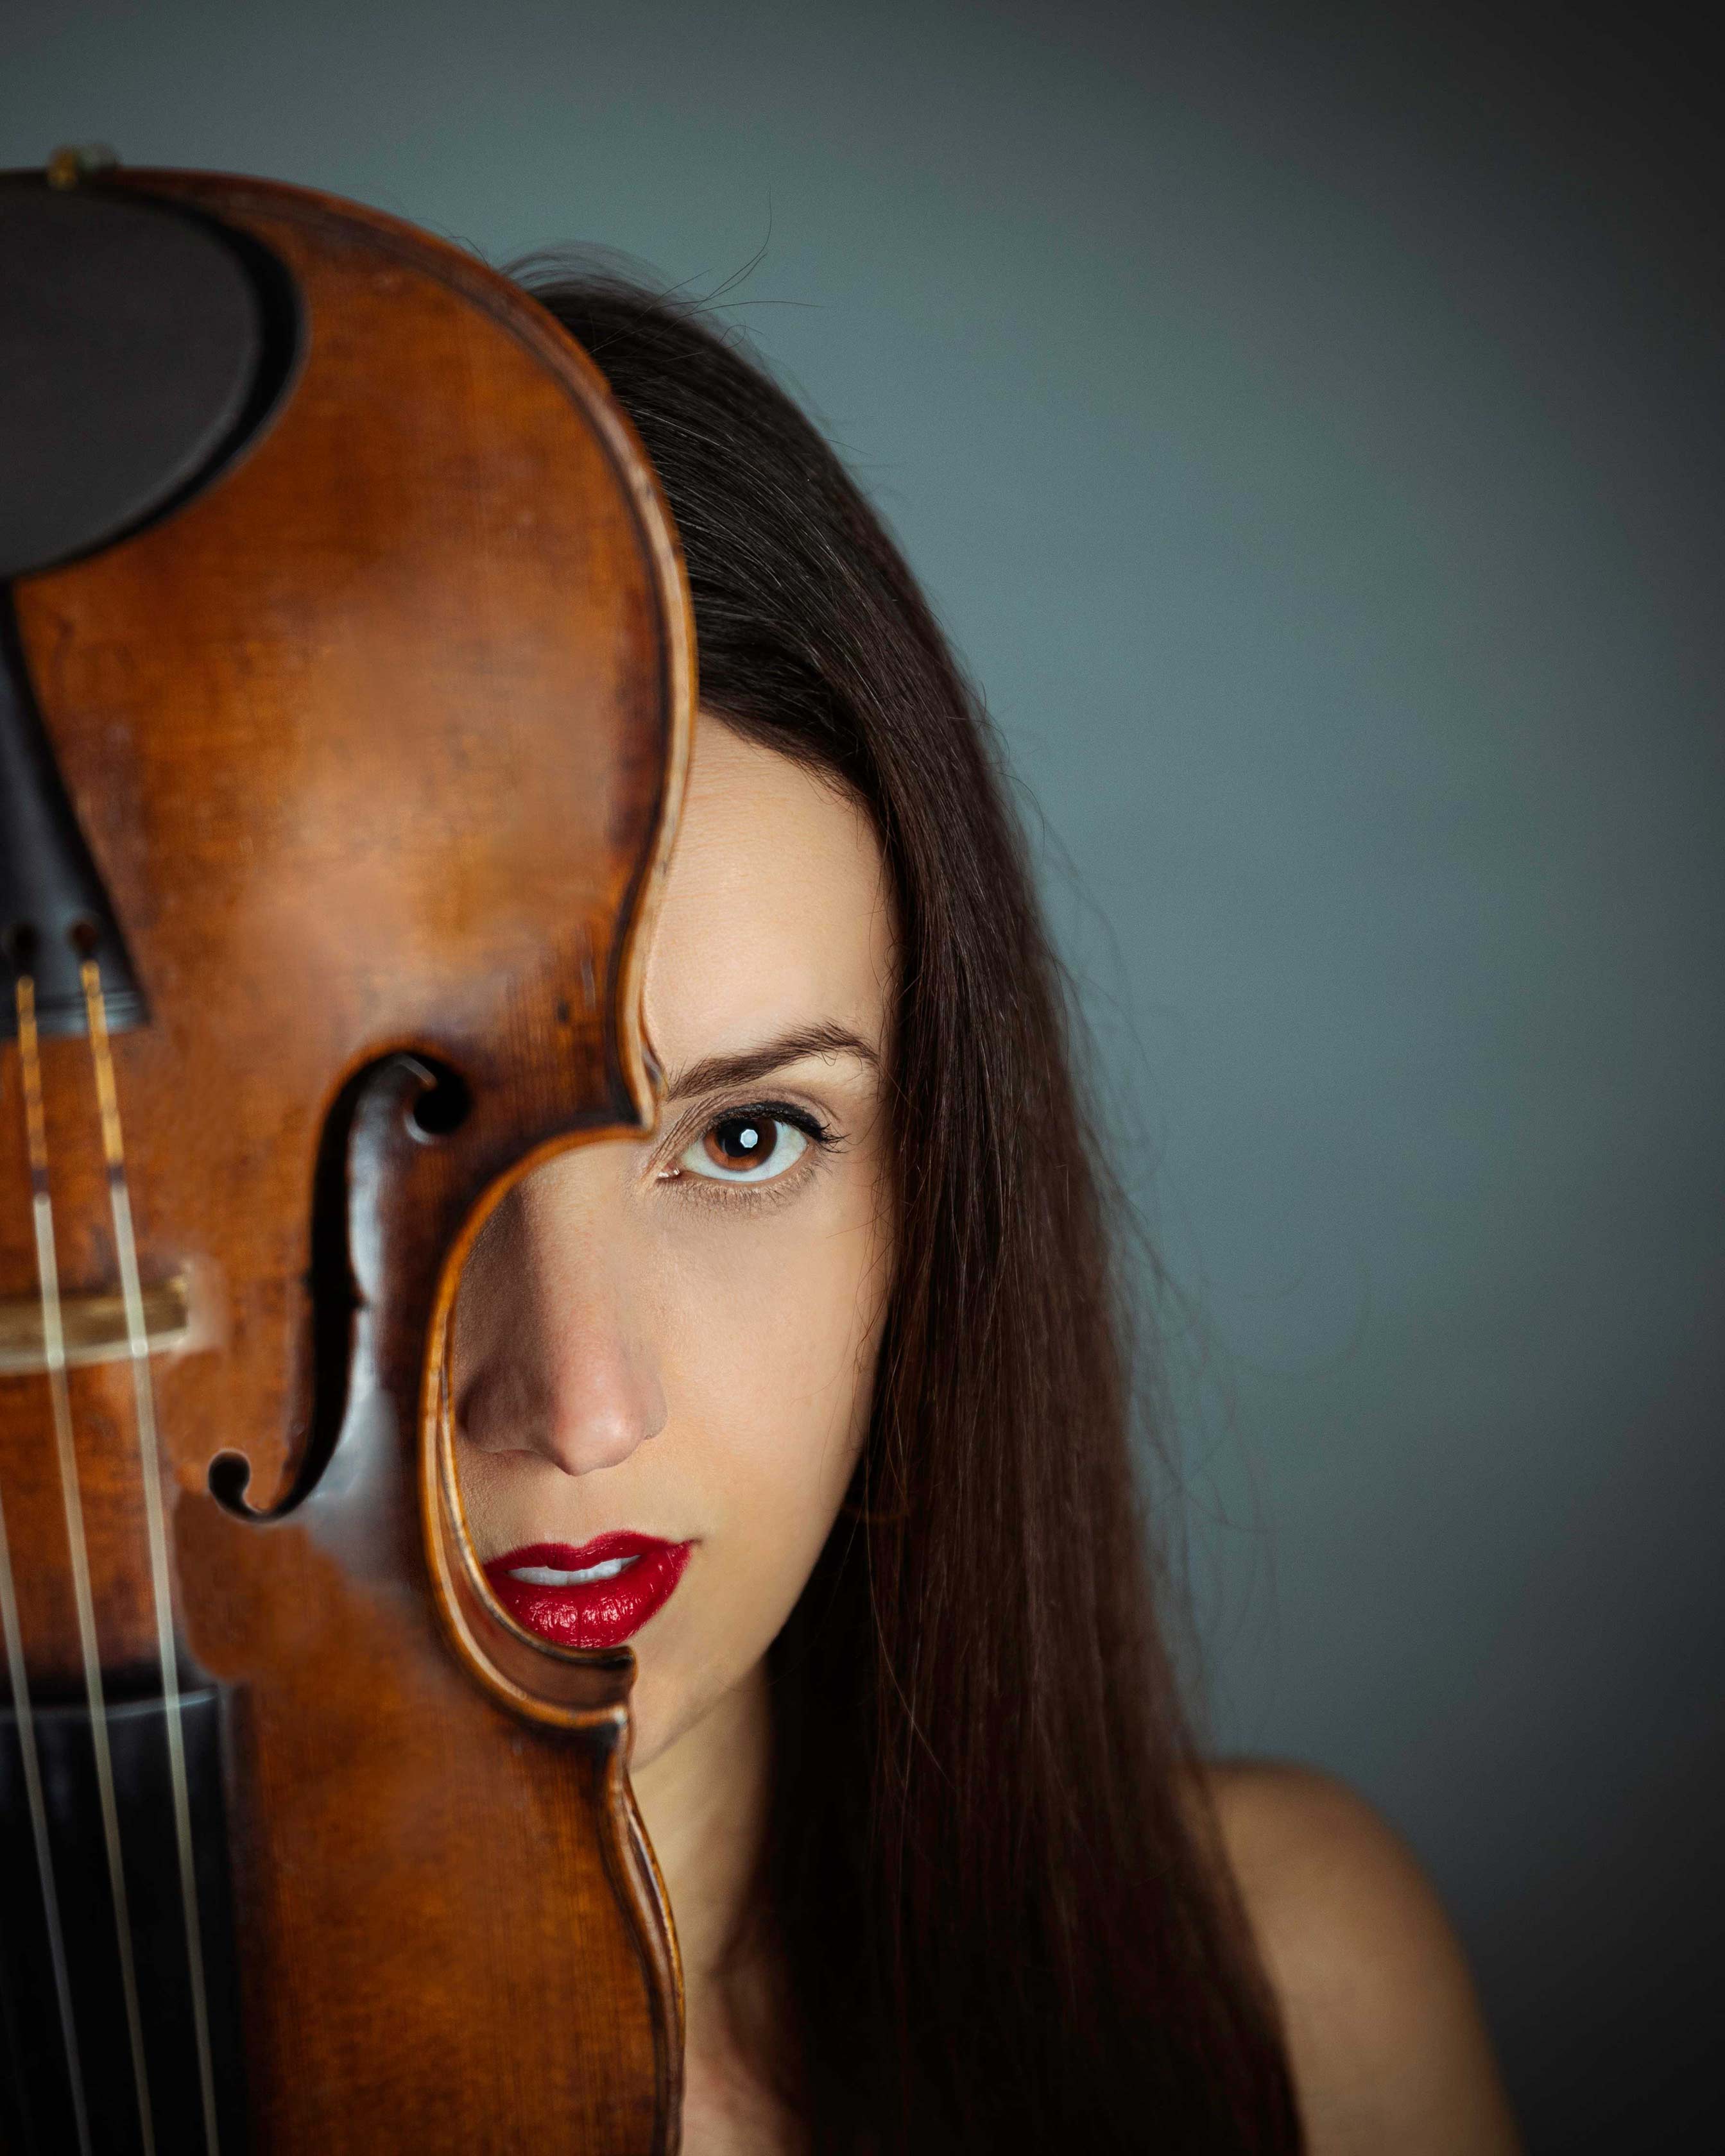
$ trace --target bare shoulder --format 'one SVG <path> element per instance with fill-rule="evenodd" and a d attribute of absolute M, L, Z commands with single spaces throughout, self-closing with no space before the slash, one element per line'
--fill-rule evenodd
<path fill-rule="evenodd" d="M 1205 1779 L 1221 1840 L 1286 2020 L 1290 2053 L 1312 2156 L 1512 2156 L 1519 2145 L 1464 1955 L 1431 1884 L 1404 1844 L 1364 1801 L 1335 1779 L 1298 1767 L 1244 1762 L 1211 1768 Z"/>

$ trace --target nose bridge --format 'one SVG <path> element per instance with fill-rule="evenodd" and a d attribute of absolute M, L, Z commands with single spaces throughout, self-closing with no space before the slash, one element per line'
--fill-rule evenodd
<path fill-rule="evenodd" d="M 521 1190 L 539 1376 L 533 1409 L 517 1441 L 572 1475 L 619 1464 L 665 1426 L 665 1404 L 651 1323 L 646 1248 L 632 1229 L 628 1176 L 618 1147 L 588 1147 L 540 1170 Z"/>

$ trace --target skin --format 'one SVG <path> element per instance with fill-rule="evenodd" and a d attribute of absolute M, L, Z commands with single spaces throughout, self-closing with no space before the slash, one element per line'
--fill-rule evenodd
<path fill-rule="evenodd" d="M 645 1024 L 670 1091 L 654 1140 L 585 1147 L 538 1170 L 501 1205 L 470 1258 L 456 1319 L 457 1459 L 470 1523 L 482 1561 L 534 1541 L 583 1542 L 622 1527 L 696 1544 L 675 1594 L 639 1632 L 633 1784 L 668 1887 L 685 1962 L 688 2032 L 684 2147 L 693 2156 L 796 2149 L 797 2131 L 745 2072 L 730 2041 L 717 1962 L 747 1892 L 768 1789 L 771 1735 L 762 1657 L 798 1598 L 839 1512 L 865 1432 L 892 1260 L 883 1075 L 896 973 L 891 901 L 878 847 L 866 819 L 842 792 L 705 717 L 698 727 L 688 797 L 645 971 Z M 1461 1952 L 1419 1868 L 1367 1808 L 1333 1783 L 1293 1769 L 1219 1769 L 1207 1792 L 1283 2012 L 1312 2156 L 1498 2156 L 1517 2146 Z M 807 1116 L 825 1143 L 773 1130 L 783 1173 L 747 1185 L 716 1175 L 706 1139 L 726 1115 L 775 1106 Z"/>
<path fill-rule="evenodd" d="M 542 1539 L 579 1545 L 608 1528 L 696 1543 L 677 1591 L 635 1635 L 634 1788 L 670 1893 L 684 1960 L 688 2030 L 685 2148 L 692 2153 L 783 2146 L 782 2128 L 734 2065 L 715 1973 L 757 1840 L 769 1743 L 762 1657 L 800 1593 L 840 1507 L 863 1437 L 891 1275 L 882 1073 L 895 968 L 891 904 L 879 850 L 865 816 L 823 781 L 703 717 L 698 727 L 688 794 L 645 968 L 644 1018 L 669 1091 L 654 1141 L 588 1146 L 543 1167 L 506 1199 L 471 1255 L 458 1307 L 454 1364 L 458 1466 L 469 1524 L 481 1561 Z M 773 1179 L 749 1185 L 703 1177 L 702 1135 L 728 1112 L 770 1103 L 805 1113 L 825 1132 Z M 799 1134 L 775 1125 L 775 1147 L 788 1158 Z M 745 1077 L 717 1066 L 738 1057 L 757 1066 Z"/>
<path fill-rule="evenodd" d="M 1293 1766 L 1250 1762 L 1213 1769 L 1209 1786 L 1224 1848 L 1280 2005 L 1311 2156 L 1513 2156 L 1521 2147 L 1465 1957 L 1433 1887 L 1409 1851 L 1365 1802 L 1333 1779 Z"/>

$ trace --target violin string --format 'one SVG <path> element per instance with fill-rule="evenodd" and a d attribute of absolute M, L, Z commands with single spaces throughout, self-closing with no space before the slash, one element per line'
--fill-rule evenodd
<path fill-rule="evenodd" d="M 33 977 L 20 973 L 17 987 L 17 1009 L 44 1340 L 44 1358 L 49 1384 L 108 1871 L 116 1925 L 117 1952 L 144 2155 L 154 2156 L 154 2136 L 113 1772 L 66 1372 Z"/>
<path fill-rule="evenodd" d="M 178 1858 L 182 1904 L 208 2156 L 218 2156 L 218 2143 L 213 2063 L 193 1839 L 170 1568 L 167 1543 L 152 1374 L 112 1055 L 99 967 L 94 958 L 85 958 L 80 968 L 96 1088 L 133 1383 Z"/>
<path fill-rule="evenodd" d="M 63 1932 L 50 1845 L 33 1719 L 3 1506 L 0 1502 L 0 1626 L 3 1626 L 6 1653 L 49 1944 L 54 1984 L 65 2055 L 80 2156 L 92 2154 Z"/>

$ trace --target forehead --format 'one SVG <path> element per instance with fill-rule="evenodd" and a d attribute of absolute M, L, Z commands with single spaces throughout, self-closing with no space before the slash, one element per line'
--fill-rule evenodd
<path fill-rule="evenodd" d="M 686 797 L 645 968 L 645 1016 L 649 1038 L 661 1066 L 670 1071 L 705 1056 L 742 1050 L 814 1022 L 832 1021 L 880 1045 L 890 1000 L 894 957 L 891 901 L 880 848 L 867 816 L 845 795 L 782 755 L 737 737 L 720 721 L 703 714 L 696 726 Z"/>

